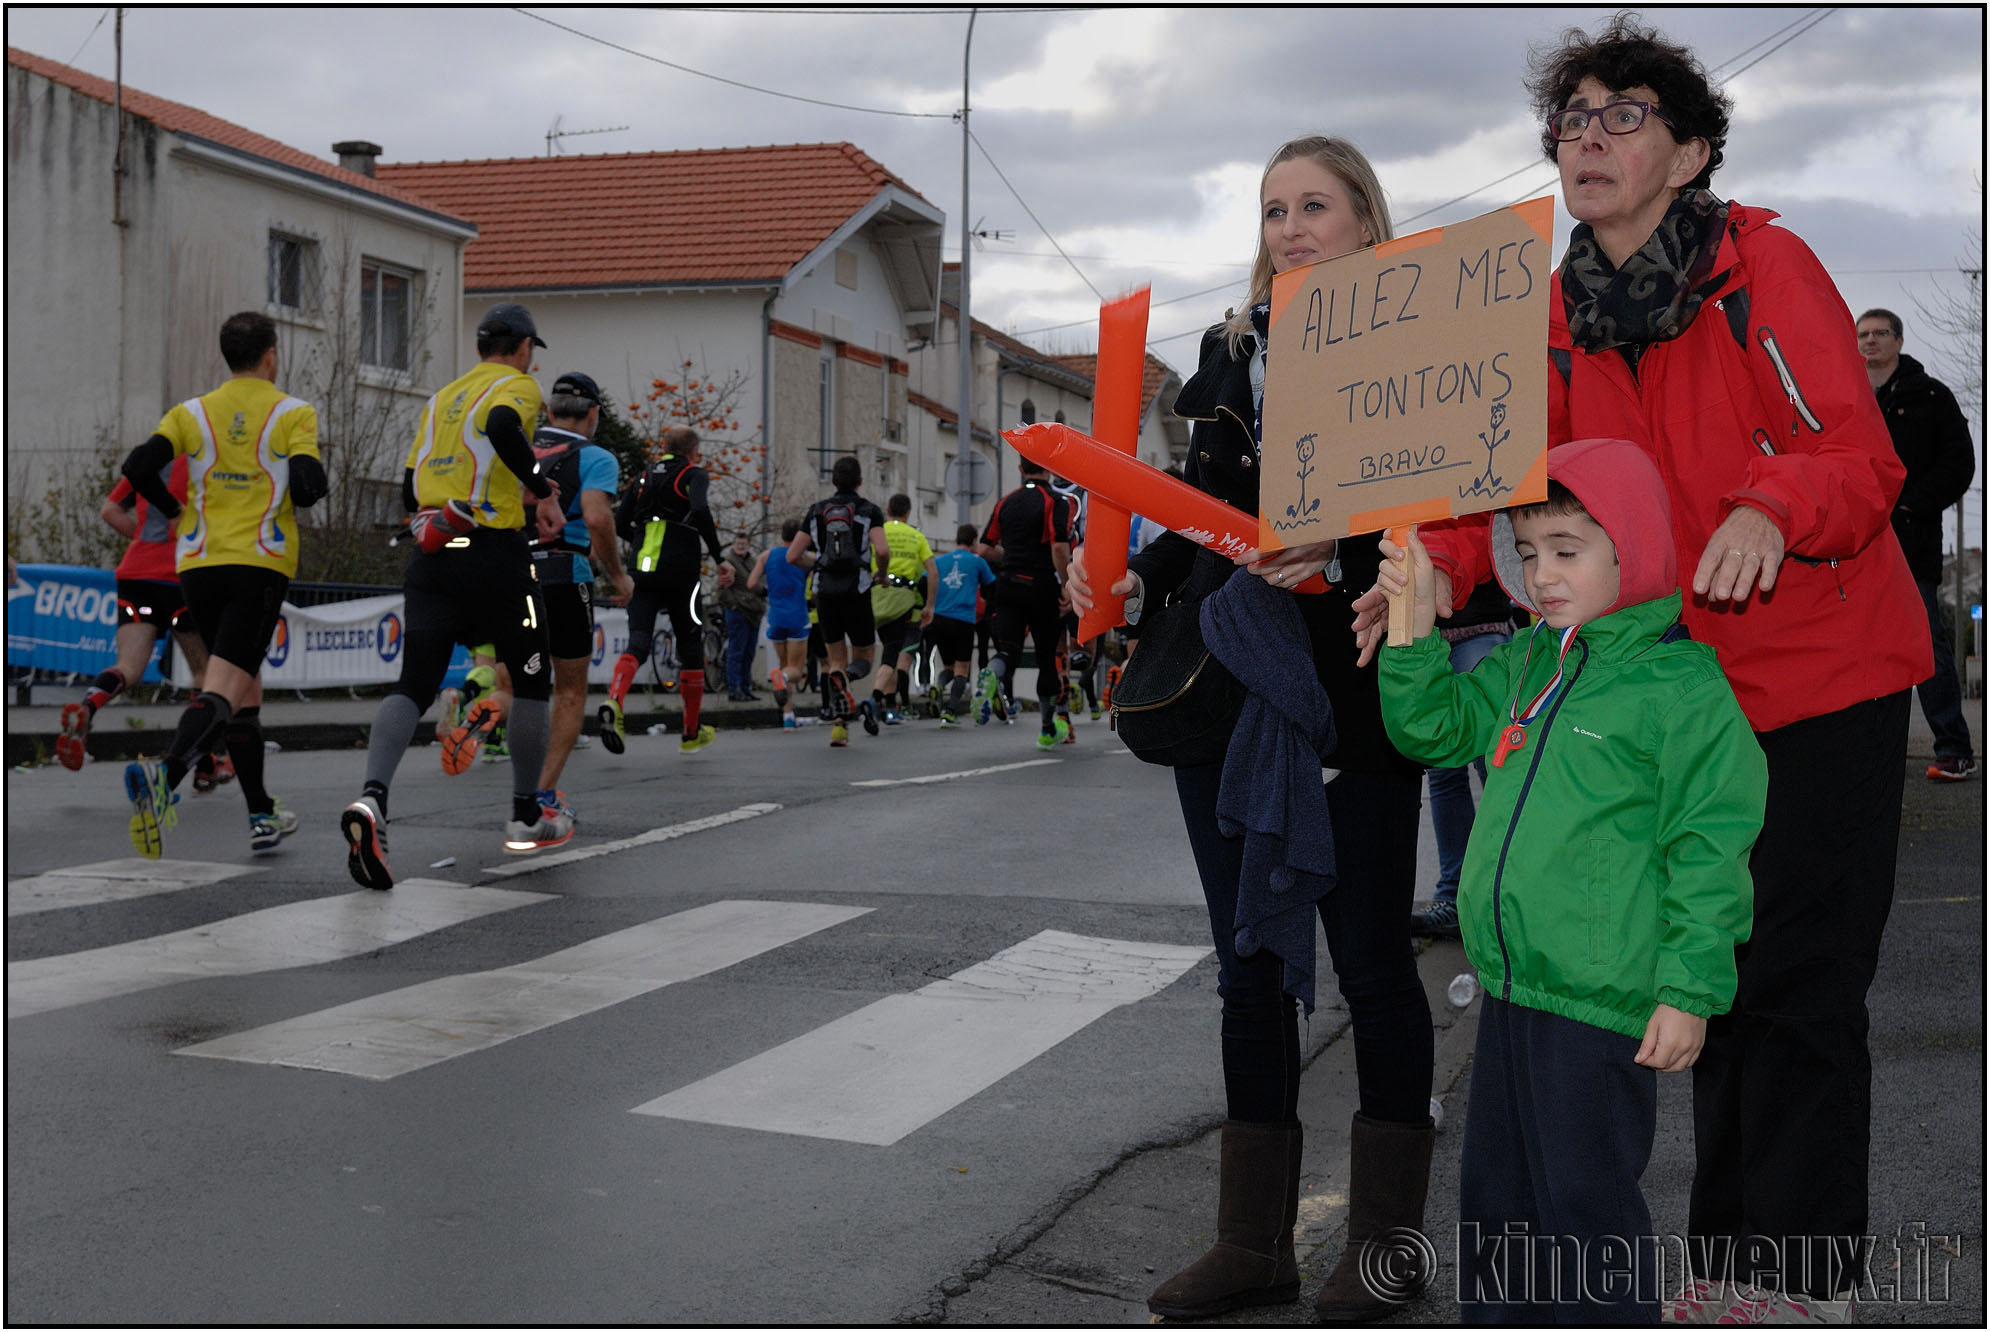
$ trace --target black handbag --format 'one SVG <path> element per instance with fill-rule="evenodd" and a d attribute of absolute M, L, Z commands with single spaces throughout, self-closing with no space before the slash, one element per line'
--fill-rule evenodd
<path fill-rule="evenodd" d="M 1228 580 L 1235 566 L 1209 550 L 1199 550 L 1188 578 L 1163 606 L 1144 612 L 1136 645 L 1113 692 L 1111 726 L 1130 752 L 1143 761 L 1169 767 L 1194 766 L 1223 760 L 1247 691 L 1205 646 L 1200 621 L 1201 602 Z"/>

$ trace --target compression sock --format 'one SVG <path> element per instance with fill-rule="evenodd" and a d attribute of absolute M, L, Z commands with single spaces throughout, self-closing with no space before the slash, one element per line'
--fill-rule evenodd
<path fill-rule="evenodd" d="M 125 690 L 127 684 L 122 673 L 114 667 L 101 672 L 95 679 L 82 701 L 83 705 L 92 716 L 98 710 Z"/>
<path fill-rule="evenodd" d="M 223 730 L 227 752 L 234 764 L 237 780 L 250 814 L 267 814 L 273 812 L 274 804 L 264 785 L 265 751 L 258 705 L 244 709 L 233 716 Z"/>
<path fill-rule="evenodd" d="M 780 667 L 776 666 L 770 671 L 770 683 L 774 692 L 775 700 L 778 708 L 787 711 L 789 702 L 789 691 L 785 673 Z"/>
<path fill-rule="evenodd" d="M 176 788 L 184 778 L 195 756 L 207 750 L 215 733 L 227 725 L 232 710 L 226 699 L 217 694 L 202 692 L 197 695 L 183 713 L 174 737 L 164 758 L 164 769 L 169 787 Z"/>
<path fill-rule="evenodd" d="M 373 787 L 378 786 L 383 813 L 385 794 L 398 765 L 411 743 L 423 709 L 414 698 L 395 692 L 383 698 L 376 712 L 369 735 L 366 769 L 366 794 L 373 795 Z"/>
<path fill-rule="evenodd" d="M 908 672 L 899 670 L 897 680 L 897 695 L 900 712 L 909 712 L 911 707 L 911 683 Z"/>
<path fill-rule="evenodd" d="M 682 736 L 687 740 L 695 737 L 699 732 L 702 697 L 706 684 L 704 672 L 701 668 L 681 670 L 678 676 L 678 689 L 683 702 Z"/>
<path fill-rule="evenodd" d="M 608 695 L 619 705 L 625 701 L 639 667 L 639 661 L 634 654 L 625 652 L 617 659 L 612 675 Z"/>
<path fill-rule="evenodd" d="M 368 779 L 363 786 L 362 798 L 372 799 L 380 814 L 381 823 L 387 822 L 388 787 L 384 783 Z"/>
<path fill-rule="evenodd" d="M 873 705 L 881 717 L 886 705 L 886 699 L 884 694 L 881 690 L 874 688 L 871 695 Z"/>
<path fill-rule="evenodd" d="M 853 657 L 845 674 L 848 681 L 855 681 L 863 679 L 871 673 L 872 663 L 869 659 L 860 657 Z"/>
<path fill-rule="evenodd" d="M 506 724 L 505 739 L 512 769 L 514 808 L 519 808 L 518 801 L 529 798 L 537 808 L 537 792 L 549 742 L 551 704 L 548 700 L 515 698 Z M 528 823 L 533 821 L 518 812 L 513 817 Z"/>

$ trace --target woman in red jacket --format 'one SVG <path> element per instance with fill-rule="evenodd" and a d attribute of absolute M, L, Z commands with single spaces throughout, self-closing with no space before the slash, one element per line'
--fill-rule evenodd
<path fill-rule="evenodd" d="M 1692 1280 L 1667 1316 L 1708 1323 L 1744 1297 L 1761 1313 L 1779 1301 L 1821 1316 L 1844 1312 L 1859 1275 L 1867 1214 L 1870 1072 L 1865 1001 L 1893 894 L 1910 688 L 1932 672 L 1928 625 L 1888 516 L 1904 476 L 1855 350 L 1850 313 L 1815 256 L 1766 211 L 1721 201 L 1706 188 L 1721 160 L 1730 107 L 1690 52 L 1621 17 L 1594 39 L 1576 29 L 1535 61 L 1529 87 L 1575 226 L 1550 307 L 1549 443 L 1610 436 L 1641 442 L 1666 483 L 1680 566 L 1693 572 L 1681 619 L 1694 638 L 1712 644 L 1769 760 L 1765 827 L 1751 858 L 1756 910 L 1752 938 L 1738 949 L 1739 991 L 1732 1013 L 1713 1021 L 1694 1078 L 1697 1165 L 1689 1219 Z M 1458 602 L 1486 575 L 1484 525 L 1461 524 L 1424 535 Z M 1365 654 L 1372 651 L 1377 594 L 1356 603 Z M 1386 545 L 1382 587 L 1401 587 L 1396 548 Z"/>

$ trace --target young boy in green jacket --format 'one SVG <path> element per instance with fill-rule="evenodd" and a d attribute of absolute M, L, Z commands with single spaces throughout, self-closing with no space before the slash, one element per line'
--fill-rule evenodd
<path fill-rule="evenodd" d="M 1450 672 L 1446 641 L 1434 633 L 1428 557 L 1412 535 L 1409 554 L 1418 592 L 1413 644 L 1383 651 L 1379 672 L 1385 727 L 1400 752 L 1434 766 L 1454 767 L 1486 755 L 1487 783 L 1466 853 L 1458 901 L 1463 943 L 1484 989 L 1461 1162 L 1459 1283 L 1465 1321 L 1656 1321 L 1661 1295 L 1658 1247 L 1639 1185 L 1654 1142 L 1658 1072 L 1684 1071 L 1699 1055 L 1708 1018 L 1730 1007 L 1736 988 L 1735 948 L 1751 929 L 1750 849 L 1760 829 L 1766 792 L 1766 762 L 1711 649 L 1685 636 L 1665 488 L 1645 452 L 1624 440 L 1578 440 L 1548 452 L 1549 500 L 1494 515 L 1491 543 L 1500 584 L 1540 621 L 1464 676 Z"/>

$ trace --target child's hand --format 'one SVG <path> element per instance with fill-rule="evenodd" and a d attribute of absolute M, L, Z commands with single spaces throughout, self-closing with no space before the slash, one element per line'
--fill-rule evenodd
<path fill-rule="evenodd" d="M 1648 1023 L 1643 1041 L 1634 1062 L 1665 1072 L 1682 1072 L 1694 1064 L 1704 1044 L 1707 1021 L 1661 1003 L 1656 1008 Z"/>
<path fill-rule="evenodd" d="M 1408 548 L 1414 592 L 1412 623 L 1412 639 L 1419 640 L 1433 632 L 1436 614 L 1434 566 L 1418 534 L 1416 526 L 1412 525 L 1408 532 Z"/>

